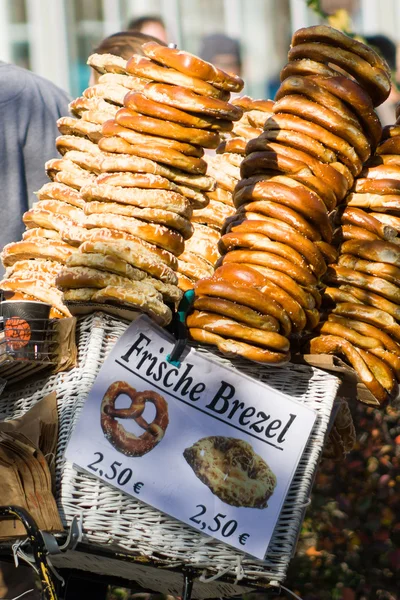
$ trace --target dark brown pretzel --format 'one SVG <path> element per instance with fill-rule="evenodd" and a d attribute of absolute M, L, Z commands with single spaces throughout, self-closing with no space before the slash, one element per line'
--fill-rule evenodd
<path fill-rule="evenodd" d="M 168 413 L 168 406 L 164 398 L 154 391 L 148 391 L 138 392 L 126 382 L 118 381 L 111 384 L 104 395 L 101 406 L 101 425 L 106 438 L 118 451 L 128 456 L 140 457 L 152 450 L 163 438 L 169 422 Z M 116 418 L 129 419 L 134 419 L 139 426 L 146 431 L 138 437 L 128 432 L 117 422 Z M 142 416 L 147 401 L 153 403 L 156 409 L 155 419 L 149 424 Z M 131 399 L 131 407 L 124 409 L 115 409 L 115 400 L 123 393 Z"/>

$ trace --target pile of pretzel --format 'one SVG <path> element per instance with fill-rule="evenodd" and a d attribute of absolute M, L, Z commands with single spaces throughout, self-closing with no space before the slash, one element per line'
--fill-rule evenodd
<path fill-rule="evenodd" d="M 310 342 L 311 353 L 328 353 L 343 356 L 356 371 L 360 379 L 372 393 L 378 404 L 397 395 L 400 376 L 400 179 L 400 122 L 384 129 L 381 142 L 372 158 L 356 180 L 352 192 L 346 197 L 346 207 L 341 218 L 343 240 L 338 261 L 328 269 L 326 279 L 330 286 L 325 289 L 325 298 L 330 309 L 327 319 L 319 328 L 320 335 Z"/>
<path fill-rule="evenodd" d="M 191 335 L 196 340 L 216 345 L 221 351 L 241 355 L 256 361 L 282 363 L 289 359 L 289 336 L 313 330 L 319 323 L 322 279 L 328 265 L 336 260 L 337 252 L 333 244 L 333 218 L 337 209 L 379 141 L 382 128 L 373 107 L 384 101 L 390 92 L 390 72 L 383 60 L 371 48 L 325 25 L 298 30 L 294 35 L 288 63 L 280 74 L 282 82 L 272 108 L 273 116 L 266 121 L 261 135 L 247 144 L 241 167 L 241 178 L 232 195 L 237 214 L 231 219 L 221 240 L 222 264 L 212 277 L 196 284 L 195 312 L 187 319 Z"/>
<path fill-rule="evenodd" d="M 62 289 L 65 302 L 116 303 L 138 308 L 149 314 L 162 325 L 168 324 L 172 316 L 170 306 L 178 302 L 182 293 L 177 286 L 178 256 L 184 252 L 184 243 L 192 234 L 191 216 L 194 207 L 204 206 L 209 200 L 204 193 L 215 188 L 215 180 L 205 175 L 208 166 L 202 158 L 205 148 L 215 148 L 220 142 L 219 132 L 232 129 L 232 120 L 241 118 L 242 110 L 228 103 L 230 90 L 239 91 L 243 85 L 242 81 L 187 53 L 151 43 L 144 45 L 145 57 L 135 55 L 127 62 L 110 55 L 92 55 L 88 63 L 102 73 L 99 83 L 85 91 L 70 107 L 75 116 L 59 119 L 58 124 L 62 136 L 56 142 L 62 157 L 48 162 L 46 168 L 52 183 L 46 184 L 38 193 L 39 202 L 24 217 L 28 230 L 23 241 L 4 249 L 3 258 L 7 267 L 18 261 L 17 254 L 23 252 L 29 273 L 46 274 L 48 285 Z M 25 245 L 34 238 L 35 251 Z M 7 274 L 7 279 L 15 277 L 13 272 Z"/>
<path fill-rule="evenodd" d="M 185 252 L 179 257 L 178 266 L 179 285 L 184 292 L 193 288 L 196 281 L 211 276 L 219 258 L 218 245 L 225 221 L 235 213 L 232 194 L 240 178 L 240 167 L 247 141 L 261 133 L 262 129 L 256 128 L 265 122 L 271 112 L 272 101 L 256 101 L 246 96 L 232 100 L 232 104 L 243 110 L 243 115 L 238 121 L 234 122 L 232 131 L 223 134 L 226 139 L 220 143 L 214 155 L 210 154 L 204 157 L 208 165 L 207 174 L 216 181 L 216 188 L 212 191 L 206 192 L 209 202 L 206 207 L 193 210 L 191 221 L 193 226 L 193 235 L 185 246 Z"/>

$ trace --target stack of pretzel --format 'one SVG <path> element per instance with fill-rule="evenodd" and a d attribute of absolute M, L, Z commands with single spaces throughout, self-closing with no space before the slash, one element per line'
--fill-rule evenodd
<path fill-rule="evenodd" d="M 326 320 L 320 327 L 320 335 L 310 342 L 311 353 L 328 353 L 343 356 L 356 371 L 360 379 L 372 393 L 379 405 L 398 394 L 398 382 L 400 378 L 400 170 L 400 121 L 393 126 L 387 127 L 383 130 L 382 140 L 375 154 L 356 180 L 352 192 L 346 197 L 346 207 L 342 216 L 342 232 L 343 240 L 338 261 L 328 269 L 326 279 L 330 286 L 325 289 L 325 298 L 331 311 Z"/>
<path fill-rule="evenodd" d="M 199 282 L 196 286 L 195 310 L 187 320 L 191 335 L 196 340 L 216 345 L 223 352 L 241 355 L 260 362 L 284 363 L 289 357 L 289 336 L 313 330 L 319 321 L 321 279 L 327 268 L 338 256 L 332 243 L 333 235 L 332 217 L 379 141 L 382 128 L 373 108 L 384 101 L 390 92 L 390 75 L 388 67 L 372 49 L 325 25 L 298 30 L 294 35 L 288 63 L 281 73 L 282 82 L 272 108 L 273 116 L 266 121 L 263 134 L 248 142 L 241 166 L 241 179 L 232 195 L 237 212 L 226 228 L 227 232 L 221 239 L 222 265 L 210 279 Z"/>
<path fill-rule="evenodd" d="M 218 250 L 218 244 L 223 226 L 226 220 L 235 213 L 232 194 L 240 178 L 240 166 L 248 139 L 258 136 L 263 131 L 259 127 L 263 124 L 271 113 L 272 101 L 253 100 L 246 96 L 232 100 L 233 105 L 237 106 L 243 110 L 243 116 L 233 124 L 232 131 L 224 134 L 225 139 L 216 150 L 216 155 L 208 155 L 204 157 L 208 165 L 207 174 L 215 179 L 217 185 L 213 191 L 206 192 L 209 202 L 206 207 L 194 210 L 191 220 L 193 227 L 193 235 L 185 246 L 185 251 L 179 258 L 178 271 L 179 285 L 184 292 L 193 288 L 196 281 L 213 275 L 215 265 L 220 256 Z"/>
<path fill-rule="evenodd" d="M 52 261 L 51 284 L 62 288 L 66 302 L 80 301 L 124 304 L 147 312 L 163 326 L 171 319 L 170 306 L 179 301 L 182 293 L 177 286 L 177 257 L 184 251 L 184 241 L 192 235 L 191 218 L 193 207 L 204 205 L 209 201 L 204 192 L 213 189 L 215 181 L 205 175 L 207 165 L 202 159 L 203 147 L 216 147 L 219 142 L 219 131 L 231 129 L 233 119 L 239 119 L 243 111 L 227 103 L 231 89 L 240 90 L 244 83 L 189 54 L 147 43 L 145 51 L 150 58 L 135 56 L 127 62 L 111 55 L 94 55 L 88 60 L 91 66 L 103 73 L 98 84 L 85 91 L 82 97 L 70 104 L 75 117 L 60 118 L 58 125 L 62 135 L 56 142 L 63 157 L 46 163 L 47 172 L 53 181 L 38 191 L 39 202 L 23 217 L 27 226 L 34 229 L 25 235 L 42 248 L 32 254 L 28 248 L 24 258 L 45 260 L 29 261 L 29 270 L 41 274 Z M 54 245 L 47 240 L 57 238 Z M 6 251 L 15 254 L 15 247 Z"/>
<path fill-rule="evenodd" d="M 241 110 L 228 103 L 231 89 L 241 89 L 243 82 L 238 78 L 230 76 L 194 56 L 152 42 L 143 46 L 144 56 L 133 56 L 125 66 L 130 77 L 139 78 L 146 83 L 141 91 L 132 91 L 124 96 L 124 106 L 115 113 L 114 118 L 105 122 L 102 127 L 103 136 L 97 144 L 102 154 L 79 157 L 80 166 L 100 173 L 95 182 L 86 185 L 80 190 L 85 203 L 85 228 L 99 230 L 90 241 L 82 245 L 72 259 L 75 263 L 62 271 L 57 281 L 70 298 L 85 295 L 85 301 L 91 301 L 92 286 L 73 276 L 82 263 L 82 254 L 97 253 L 128 262 L 136 268 L 144 269 L 141 254 L 151 257 L 156 264 L 143 284 L 151 284 L 166 304 L 177 304 L 182 293 L 177 286 L 177 257 L 184 253 L 184 242 L 191 237 L 193 230 L 190 220 L 193 208 L 203 206 L 209 201 L 204 193 L 215 186 L 214 180 L 206 175 L 207 165 L 203 158 L 204 148 L 212 148 L 219 144 L 219 132 L 232 128 L 232 120 L 241 118 Z M 116 301 L 120 297 L 125 303 L 134 304 L 121 281 L 113 286 L 122 288 L 107 291 L 109 301 Z M 96 300 L 100 292 L 95 292 Z"/>

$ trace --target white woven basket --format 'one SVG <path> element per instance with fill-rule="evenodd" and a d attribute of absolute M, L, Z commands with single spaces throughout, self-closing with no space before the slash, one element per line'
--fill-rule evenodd
<path fill-rule="evenodd" d="M 84 472 L 78 471 L 69 463 L 63 460 L 64 451 L 80 411 L 101 365 L 117 339 L 122 335 L 128 324 L 120 319 L 103 313 L 82 317 L 78 324 L 78 338 L 79 366 L 66 373 L 62 373 L 28 384 L 25 388 L 4 393 L 0 398 L 0 418 L 14 418 L 23 414 L 46 394 L 56 390 L 60 423 L 56 463 L 57 502 L 65 527 L 75 515 L 82 515 L 86 542 L 149 557 L 164 568 L 193 567 L 204 571 L 203 580 L 212 578 L 216 581 L 194 587 L 194 597 L 226 596 L 243 592 L 240 581 L 248 588 L 252 583 L 266 585 L 271 581 L 280 582 L 284 580 L 290 559 L 294 551 L 322 448 L 339 382 L 336 377 L 309 366 L 299 365 L 288 365 L 284 367 L 263 367 L 244 360 L 229 360 L 205 348 L 196 347 L 201 352 L 221 363 L 232 366 L 309 406 L 317 411 L 318 418 L 291 485 L 264 561 L 255 559 L 200 533 L 176 520 L 106 484 Z M 65 555 L 66 566 L 97 571 L 101 567 L 105 573 L 107 560 L 76 552 Z M 151 575 L 148 586 L 166 592 L 180 594 L 181 590 L 176 581 L 176 573 L 164 571 L 165 577 L 160 577 L 161 570 L 156 579 Z M 120 573 L 146 584 L 146 577 L 142 578 L 143 565 L 136 574 L 132 564 L 120 563 L 111 567 L 115 560 L 108 560 L 111 574 Z M 223 574 L 234 579 L 238 585 L 221 584 L 217 580 Z"/>

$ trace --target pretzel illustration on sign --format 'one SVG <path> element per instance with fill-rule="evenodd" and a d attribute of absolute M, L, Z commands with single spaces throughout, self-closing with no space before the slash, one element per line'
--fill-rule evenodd
<path fill-rule="evenodd" d="M 119 452 L 132 457 L 140 457 L 152 450 L 163 438 L 169 422 L 168 413 L 168 406 L 164 398 L 154 391 L 146 391 L 138 392 L 126 382 L 118 381 L 111 384 L 104 395 L 101 406 L 101 425 L 106 438 Z M 116 419 L 134 419 L 139 426 L 144 429 L 144 433 L 139 437 L 126 431 Z M 156 407 L 156 416 L 150 424 L 142 417 L 147 402 L 151 402 Z M 132 400 L 129 408 L 115 409 L 115 401 L 122 394 L 126 395 Z"/>

